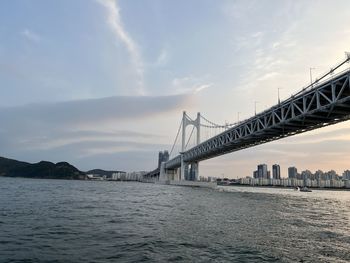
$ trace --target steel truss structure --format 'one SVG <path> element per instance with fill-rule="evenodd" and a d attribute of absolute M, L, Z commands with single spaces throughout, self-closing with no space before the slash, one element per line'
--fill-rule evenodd
<path fill-rule="evenodd" d="M 336 75 L 332 75 L 329 79 L 322 82 L 316 81 L 316 84 L 307 89 L 269 109 L 250 118 L 196 146 L 168 161 L 165 165 L 165 169 L 174 169 L 181 166 L 181 156 L 186 164 L 196 162 L 264 143 L 322 127 L 344 121 L 350 119 L 350 68 Z"/>

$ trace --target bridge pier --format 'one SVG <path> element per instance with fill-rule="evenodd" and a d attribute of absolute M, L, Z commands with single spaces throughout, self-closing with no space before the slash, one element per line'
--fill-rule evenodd
<path fill-rule="evenodd" d="M 175 180 L 178 172 L 176 171 L 179 169 L 166 169 L 165 166 L 165 162 L 162 162 L 160 166 L 160 170 L 159 181 L 161 182 L 165 182 L 171 180 Z"/>
<path fill-rule="evenodd" d="M 167 178 L 165 166 L 165 162 L 161 162 L 160 166 L 159 181 L 164 181 L 168 180 L 165 178 Z"/>
<path fill-rule="evenodd" d="M 175 181 L 179 181 L 181 177 L 180 173 L 180 171 L 181 173 L 180 168 L 175 168 L 174 171 L 174 179 Z"/>
<path fill-rule="evenodd" d="M 188 165 L 185 161 L 184 163 L 183 156 L 183 154 L 181 154 L 181 161 L 180 174 L 180 178 L 178 179 L 183 180 L 187 180 L 188 174 Z"/>
<path fill-rule="evenodd" d="M 199 178 L 199 162 L 195 162 L 187 163 L 183 160 L 183 156 L 181 153 L 181 165 L 180 169 L 179 180 L 197 181 Z"/>
<path fill-rule="evenodd" d="M 199 163 L 197 162 L 193 162 L 194 163 L 191 163 L 190 173 L 189 175 L 189 179 L 187 180 L 196 181 L 197 181 L 199 177 Z"/>

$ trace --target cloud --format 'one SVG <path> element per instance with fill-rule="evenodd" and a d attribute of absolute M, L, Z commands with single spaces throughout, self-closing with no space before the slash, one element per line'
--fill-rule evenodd
<path fill-rule="evenodd" d="M 272 79 L 279 75 L 279 73 L 277 72 L 269 72 L 265 74 L 257 79 L 258 81 L 262 81 Z"/>
<path fill-rule="evenodd" d="M 285 143 L 288 144 L 295 145 L 300 144 L 298 145 L 307 144 L 315 144 L 322 143 L 326 141 L 335 141 L 337 140 L 341 141 L 346 140 L 344 141 L 350 140 L 350 129 L 348 126 L 348 122 L 342 122 L 344 123 L 340 123 L 335 126 L 330 126 L 322 129 L 307 133 L 294 136 L 288 139 Z"/>
<path fill-rule="evenodd" d="M 222 13 L 228 17 L 235 19 L 241 19 L 246 17 L 248 12 L 250 12 L 254 11 L 256 4 L 257 6 L 257 1 L 253 0 L 255 1 L 248 1 L 250 2 L 244 1 L 230 1 L 224 2 L 224 3 L 221 8 Z"/>
<path fill-rule="evenodd" d="M 43 38 L 36 33 L 28 29 L 24 29 L 20 34 L 28 40 L 34 42 L 40 42 L 42 39 Z"/>
<path fill-rule="evenodd" d="M 204 90 L 205 89 L 206 89 L 212 86 L 212 84 L 203 84 L 195 88 L 193 93 L 196 94 Z"/>
<path fill-rule="evenodd" d="M 168 142 L 161 132 L 161 127 L 152 130 L 156 132 L 149 131 L 148 127 L 152 127 L 152 121 L 156 118 L 168 119 L 172 112 L 177 113 L 192 104 L 192 95 L 173 95 L 175 96 L 153 97 L 142 96 L 136 97 L 111 97 L 99 99 L 82 100 L 45 104 L 34 104 L 23 106 L 0 108 L 0 123 L 2 123 L 0 131 L 0 143 L 1 155 L 28 161 L 37 161 L 43 159 L 54 161 L 66 160 L 83 164 L 83 159 L 93 155 L 97 156 L 105 154 L 112 155 L 123 152 L 147 151 L 157 153 L 158 150 L 168 146 L 161 143 L 161 141 Z M 133 162 L 139 161 L 131 158 L 128 163 L 124 163 L 123 166 L 132 169 Z M 147 152 L 149 163 L 154 159 L 151 154 Z M 99 167 L 104 167 L 107 162 L 102 162 Z M 85 167 L 90 167 L 87 161 Z M 150 169 L 153 167 L 145 166 Z"/>
<path fill-rule="evenodd" d="M 97 156 L 103 154 L 113 154 L 123 152 L 121 153 L 134 152 L 144 152 L 153 151 L 157 153 L 159 149 L 168 148 L 171 146 L 158 143 L 146 143 L 131 141 L 124 141 L 116 139 L 116 140 L 107 140 L 103 141 L 97 140 L 84 141 L 80 141 L 58 147 L 55 150 L 61 151 L 59 150 L 71 151 L 75 152 L 79 158 L 83 158 L 93 156 Z"/>
<path fill-rule="evenodd" d="M 238 66 L 240 60 L 244 61 L 246 67 L 240 67 L 241 71 L 237 79 L 236 89 L 245 91 L 239 97 L 246 96 L 246 101 L 256 100 L 260 101 L 262 105 L 271 106 L 277 103 L 277 89 L 281 88 L 279 97 L 283 100 L 309 84 L 309 67 L 317 67 L 313 74 L 315 78 L 328 70 L 341 59 L 350 40 L 349 35 L 345 32 L 346 26 L 350 20 L 345 9 L 341 10 L 332 4 L 326 3 L 319 5 L 312 2 L 301 2 L 277 3 L 261 4 L 258 0 L 253 8 L 257 16 L 253 21 L 249 18 L 249 5 L 239 1 L 232 4 L 232 10 L 237 12 L 237 5 L 248 9 L 245 16 L 237 16 L 227 13 L 227 20 L 235 24 L 239 24 L 240 28 L 234 28 L 232 46 Z M 276 12 L 266 20 L 266 16 L 258 16 L 271 10 L 272 5 Z M 251 110 L 242 103 L 238 107 L 243 112 Z M 328 16 L 329 13 L 338 14 L 335 16 Z M 320 23 L 326 17 L 327 23 Z"/>
<path fill-rule="evenodd" d="M 179 78 L 174 78 L 172 81 L 172 85 L 175 86 L 180 86 L 184 84 L 184 83 L 192 80 L 194 78 L 190 76 L 187 77 Z"/>
<path fill-rule="evenodd" d="M 213 86 L 213 83 L 203 83 L 205 80 L 202 78 L 198 78 L 191 76 L 185 76 L 187 77 L 178 78 L 174 78 L 171 83 L 172 83 L 173 89 L 175 90 L 175 94 L 189 93 L 196 94 L 202 91 L 203 90 Z"/>
<path fill-rule="evenodd" d="M 260 32 L 256 32 L 252 34 L 251 35 L 252 38 L 259 38 L 263 37 L 264 33 L 259 31 Z"/>
<path fill-rule="evenodd" d="M 80 100 L 47 104 L 34 104 L 10 108 L 12 107 L 1 108 L 0 116 L 0 120 L 11 122 L 14 118 L 21 119 L 25 122 L 28 120 L 45 123 L 56 123 L 62 125 L 73 125 L 81 123 L 96 123 L 108 120 L 114 120 L 133 119 L 146 118 L 156 114 L 160 114 L 172 110 L 177 109 L 187 103 L 192 98 L 188 95 L 176 95 L 172 96 L 150 97 L 149 96 L 117 97 L 109 97 L 97 99 Z"/>
<path fill-rule="evenodd" d="M 95 0 L 100 4 L 106 9 L 107 13 L 107 21 L 111 29 L 117 38 L 124 44 L 130 55 L 133 66 L 134 65 L 138 79 L 138 95 L 145 95 L 144 82 L 144 64 L 140 54 L 140 52 L 135 41 L 131 38 L 129 34 L 123 25 L 120 13 L 120 9 L 117 3 L 117 1 L 113 0 Z"/>
<path fill-rule="evenodd" d="M 83 144 L 86 145 L 92 142 L 98 144 L 101 149 L 105 148 L 106 143 L 110 146 L 117 142 L 123 142 L 124 147 L 128 145 L 131 147 L 137 140 L 140 145 L 140 141 L 153 141 L 156 139 L 164 138 L 163 135 L 138 132 L 131 130 L 102 131 L 95 130 L 81 129 L 76 129 L 70 130 L 66 128 L 61 129 L 61 128 L 50 130 L 49 136 L 46 134 L 40 134 L 40 132 L 32 135 L 28 132 L 26 138 L 21 141 L 25 144 L 27 149 L 47 150 L 54 149 L 71 145 Z M 79 149 L 80 151 L 83 149 Z"/>
<path fill-rule="evenodd" d="M 277 48 L 282 44 L 279 42 L 274 42 L 272 45 L 273 48 Z"/>
<path fill-rule="evenodd" d="M 167 63 L 169 56 L 169 55 L 166 49 L 162 49 L 160 53 L 157 58 L 155 65 L 158 66 L 163 66 Z"/>

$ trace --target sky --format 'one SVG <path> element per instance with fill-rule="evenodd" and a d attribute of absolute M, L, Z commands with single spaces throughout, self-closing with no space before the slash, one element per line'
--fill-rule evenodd
<path fill-rule="evenodd" d="M 0 156 L 31 162 L 46 160 L 54 162 L 67 161 L 84 171 L 95 168 L 131 171 L 152 170 L 157 166 L 158 150 L 171 150 L 184 109 L 193 119 L 198 112 L 216 123 L 234 122 L 254 115 L 254 101 L 259 112 L 277 103 L 277 89 L 284 100 L 310 82 L 310 66 L 314 77 L 325 72 L 345 57 L 345 51 L 350 51 L 350 17 L 348 13 L 350 2 L 346 0 L 325 1 L 279 0 L 253 1 L 215 0 L 144 0 L 63 0 L 57 1 L 35 0 L 0 1 Z M 282 176 L 287 176 L 288 166 L 295 166 L 300 170 L 335 170 L 340 174 L 350 167 L 350 122 L 342 123 L 229 154 L 199 163 L 201 176 L 249 177 L 259 163 L 280 164 Z"/>

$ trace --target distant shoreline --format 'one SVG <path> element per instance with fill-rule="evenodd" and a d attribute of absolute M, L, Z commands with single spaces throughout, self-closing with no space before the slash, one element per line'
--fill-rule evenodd
<path fill-rule="evenodd" d="M 250 185 L 243 185 L 239 184 L 225 185 L 219 184 L 216 186 L 234 187 L 243 187 L 260 188 L 267 188 L 284 189 L 288 189 L 292 190 L 295 188 L 293 187 L 275 186 L 268 186 Z M 306 188 L 314 190 L 331 191 L 350 191 L 350 189 L 348 188 L 324 188 L 312 187 L 308 187 Z"/>
<path fill-rule="evenodd" d="M 70 180 L 81 181 L 90 181 L 86 179 L 71 178 L 67 178 L 53 177 L 36 177 L 20 176 L 4 175 L 0 175 L 0 178 L 12 178 L 29 179 L 39 179 L 56 180 L 68 180 L 72 181 Z"/>

